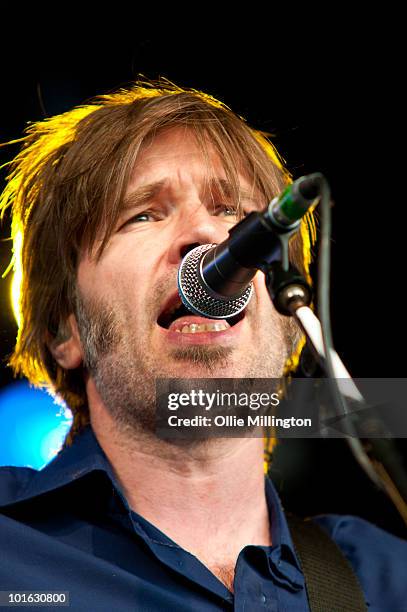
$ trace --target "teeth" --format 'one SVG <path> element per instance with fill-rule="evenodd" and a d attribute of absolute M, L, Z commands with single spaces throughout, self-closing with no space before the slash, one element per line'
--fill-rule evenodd
<path fill-rule="evenodd" d="M 188 325 L 184 325 L 181 330 L 176 328 L 175 332 L 188 333 L 209 332 L 213 332 L 222 331 L 228 329 L 228 325 L 222 322 L 217 322 L 213 323 L 201 324 L 192 323 Z"/>
<path fill-rule="evenodd" d="M 221 331 L 227 329 L 228 329 L 229 326 L 227 324 L 223 323 L 211 323 L 213 324 L 208 324 L 207 327 L 213 327 L 213 330 L 216 331 Z"/>

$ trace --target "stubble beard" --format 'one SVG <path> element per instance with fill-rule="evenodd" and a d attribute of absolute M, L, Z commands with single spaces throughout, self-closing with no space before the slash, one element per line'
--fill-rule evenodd
<path fill-rule="evenodd" d="M 201 372 L 199 377 L 204 378 L 222 377 L 221 370 L 227 370 L 234 351 L 232 347 L 196 345 L 174 349 L 171 354 L 174 364 L 174 369 L 156 363 L 142 340 L 133 337 L 119 319 L 115 307 L 95 298 L 85 300 L 77 289 L 75 299 L 75 313 L 84 353 L 84 365 L 93 379 L 104 405 L 120 430 L 127 436 L 144 434 L 156 436 L 156 390 L 155 383 L 157 378 L 179 378 L 179 364 L 193 364 Z M 245 371 L 237 373 L 236 378 L 278 378 L 282 376 L 283 365 L 287 356 L 287 337 L 284 333 L 275 335 L 271 334 L 268 346 L 257 347 L 245 364 Z M 281 350 L 276 352 L 277 345 Z"/>

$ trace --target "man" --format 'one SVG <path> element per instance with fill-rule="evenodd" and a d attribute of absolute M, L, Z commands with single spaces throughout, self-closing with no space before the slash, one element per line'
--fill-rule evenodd
<path fill-rule="evenodd" d="M 14 161 L 2 199 L 3 208 L 13 204 L 14 267 L 22 272 L 18 309 L 19 333 L 11 366 L 37 384 L 45 384 L 69 404 L 75 419 L 64 449 L 41 473 L 30 469 L 2 468 L 0 484 L 0 539 L 5 562 L 0 569 L 0 590 L 68 592 L 73 610 L 224 610 L 309 610 L 303 574 L 276 490 L 263 471 L 263 438 L 216 438 L 180 444 L 159 438 L 155 431 L 155 382 L 157 378 L 280 378 L 295 361 L 303 339 L 294 321 L 278 314 L 270 301 L 261 272 L 254 278 L 254 295 L 241 321 L 233 325 L 178 312 L 176 276 L 182 257 L 196 245 L 222 242 L 231 226 L 250 211 L 263 208 L 290 180 L 270 142 L 219 102 L 203 93 L 167 85 L 141 84 L 95 99 L 88 105 L 29 126 L 24 146 Z M 406 543 L 355 517 L 327 516 L 316 519 L 339 545 L 358 575 L 366 603 L 376 610 L 401 610 L 407 594 L 398 566 L 407 560 Z M 308 275 L 311 216 L 289 247 L 292 261 Z"/>

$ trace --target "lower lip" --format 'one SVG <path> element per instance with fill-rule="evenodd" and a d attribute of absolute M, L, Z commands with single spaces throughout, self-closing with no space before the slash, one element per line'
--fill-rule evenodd
<path fill-rule="evenodd" d="M 220 344 L 224 346 L 234 343 L 240 334 L 246 317 L 245 317 L 234 325 L 224 330 L 215 332 L 205 332 L 185 333 L 168 330 L 157 325 L 158 328 L 164 339 L 172 344 L 179 346 L 196 345 L 203 345 Z"/>

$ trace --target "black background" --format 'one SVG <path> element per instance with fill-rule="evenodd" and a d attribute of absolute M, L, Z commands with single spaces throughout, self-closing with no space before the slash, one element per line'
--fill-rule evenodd
<path fill-rule="evenodd" d="M 270 28 L 258 17 L 255 29 L 250 22 L 226 29 L 212 23 L 203 33 L 192 27 L 158 34 L 155 28 L 138 26 L 116 41 L 110 32 L 92 39 L 83 31 L 71 31 L 68 38 L 49 31 L 43 40 L 40 32 L 32 40 L 22 35 L 17 43 L 3 48 L 0 142 L 20 137 L 27 123 L 67 110 L 91 97 L 127 84 L 142 74 L 151 79 L 163 76 L 180 85 L 203 90 L 222 100 L 254 127 L 274 133 L 274 141 L 295 177 L 314 171 L 324 172 L 330 182 L 334 202 L 332 253 L 332 321 L 336 349 L 354 377 L 401 377 L 405 376 L 404 269 L 404 201 L 402 174 L 396 167 L 403 157 L 396 144 L 401 141 L 402 115 L 398 105 L 399 97 L 397 34 L 383 46 L 382 36 L 387 27 L 386 18 L 376 14 L 376 22 L 332 16 L 325 28 L 311 35 L 285 28 L 285 36 L 275 37 L 278 22 Z M 403 523 L 389 501 L 374 489 L 351 455 L 345 443 L 339 440 L 320 441 L 284 440 L 276 451 L 273 473 L 285 507 L 302 515 L 330 512 L 357 514 L 398 535 L 403 535 Z M 3 359 L 12 350 L 16 329 L 8 304 L 10 276 L 0 282 L 0 352 Z M 0 250 L 1 272 L 6 268 L 10 257 L 9 227 L 7 217 L 3 223 Z M 17 153 L 17 145 L 0 148 L 1 164 Z M 0 371 L 0 386 L 6 385 L 13 377 L 4 364 Z M 6 169 L 2 169 L 0 177 L 3 185 Z M 406 447 L 404 441 L 398 441 L 401 451 Z M 334 21 L 339 28 L 334 34 Z"/>

